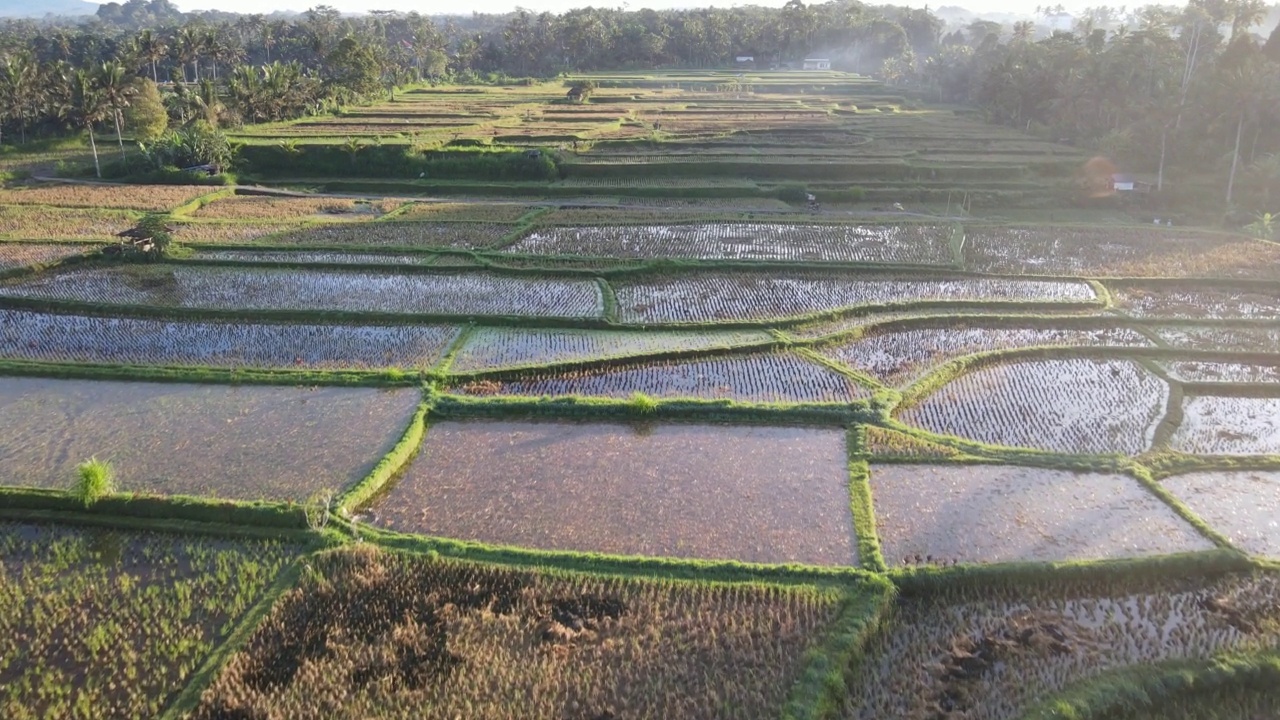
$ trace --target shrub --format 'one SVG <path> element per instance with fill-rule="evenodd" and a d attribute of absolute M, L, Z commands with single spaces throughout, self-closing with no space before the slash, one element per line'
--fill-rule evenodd
<path fill-rule="evenodd" d="M 629 403 L 632 408 L 643 414 L 650 414 L 656 411 L 658 404 L 657 400 L 642 392 L 636 391 L 630 396 Z"/>
<path fill-rule="evenodd" d="M 806 186 L 798 184 L 787 184 L 779 187 L 776 191 L 776 197 L 784 202 L 793 203 L 803 203 L 807 201 L 809 193 Z"/>
<path fill-rule="evenodd" d="M 333 490 L 323 489 L 315 492 L 302 504 L 306 521 L 309 528 L 318 531 L 324 529 L 329 522 L 336 494 Z"/>
<path fill-rule="evenodd" d="M 86 508 L 91 506 L 98 500 L 105 496 L 115 492 L 114 470 L 110 462 L 91 458 L 77 466 L 77 479 L 72 491 L 74 496 L 84 504 Z"/>
<path fill-rule="evenodd" d="M 848 200 L 852 202 L 861 202 L 865 200 L 867 194 L 865 188 L 859 187 L 851 187 L 848 192 Z"/>

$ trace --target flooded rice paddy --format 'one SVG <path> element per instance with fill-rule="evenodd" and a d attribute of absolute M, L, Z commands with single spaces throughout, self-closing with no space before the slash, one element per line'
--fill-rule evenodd
<path fill-rule="evenodd" d="M 848 699 L 840 716 L 845 720 L 930 720 L 953 717 L 1012 720 L 1073 684 L 1115 669 L 1179 659 L 1206 659 L 1223 652 L 1268 649 L 1280 639 L 1274 611 L 1280 601 L 1280 583 L 1269 575 L 1233 575 L 1210 580 L 1168 580 L 1153 582 L 1040 583 L 973 590 L 947 590 L 924 597 L 902 598 L 882 630 L 870 640 L 867 659 L 853 668 Z"/>
<path fill-rule="evenodd" d="M 1119 360 L 1062 359 L 1030 361 L 993 365 L 960 376 L 899 415 L 903 421 L 936 433 L 952 435 L 997 445 L 1020 446 L 1061 453 L 1122 454 L 1137 455 L 1151 446 L 1157 426 L 1165 414 L 1169 386 L 1134 362 Z"/>
<path fill-rule="evenodd" d="M 603 309 L 599 286 L 592 280 L 560 280 L 502 276 L 480 273 L 422 274 L 283 268 L 207 267 L 151 264 L 86 268 L 68 272 L 56 272 L 0 284 L 0 296 L 110 304 L 186 308 L 457 314 L 485 314 L 568 317 L 598 317 Z"/>
<path fill-rule="evenodd" d="M 1172 449 L 1187 453 L 1229 455 L 1280 455 L 1280 398 L 1209 396 L 1189 396 L 1184 399 L 1182 422 L 1170 439 Z"/>
<path fill-rule="evenodd" d="M 458 372 L 466 372 L 551 363 L 682 351 L 695 351 L 753 343 L 769 342 L 773 338 L 767 330 L 750 330 L 714 332 L 624 332 L 588 330 L 482 327 L 471 332 L 453 360 L 451 369 Z"/>
<path fill-rule="evenodd" d="M 820 351 L 823 355 L 854 368 L 866 371 L 886 383 L 897 385 L 916 379 L 932 368 L 958 357 L 982 352 L 1044 346 L 1125 347 L 1151 347 L 1153 343 L 1136 331 L 1125 328 L 1084 329 L 1070 328 L 963 327 L 952 324 L 946 327 L 924 328 L 896 331 L 871 331 L 867 336 L 848 342 L 827 347 Z"/>
<path fill-rule="evenodd" d="M 911 302 L 1043 302 L 1082 303 L 1097 300 L 1093 290 L 1083 282 L 986 279 L 896 279 L 806 275 L 767 275 L 756 272 L 719 275 L 680 276 L 614 284 L 620 319 L 629 323 L 685 323 L 740 319 L 747 320 L 796 317 L 812 313 L 862 305 L 897 304 Z"/>
<path fill-rule="evenodd" d="M 1132 477 L 1012 466 L 893 464 L 872 466 L 871 483 L 878 532 L 887 564 L 896 565 L 1085 560 L 1146 556 L 1213 549 L 1214 545 Z"/>
<path fill-rule="evenodd" d="M 480 380 L 461 384 L 453 391 L 473 395 L 566 396 L 575 395 L 627 399 L 637 392 L 663 399 L 690 398 L 705 400 L 729 400 L 758 403 L 846 403 L 855 399 L 870 397 L 871 391 L 838 372 L 790 353 L 774 352 L 744 355 L 713 357 L 699 360 L 643 361 L 622 365 L 591 369 L 532 372 L 513 380 Z"/>
<path fill-rule="evenodd" d="M 0 357 L 42 361 L 148 365 L 209 366 L 222 368 L 367 369 L 393 368 L 423 370 L 437 364 L 461 328 L 447 325 L 392 325 L 378 326 L 268 323 L 250 323 L 231 321 L 174 321 L 157 319 L 56 314 L 14 310 L 0 310 Z"/>
<path fill-rule="evenodd" d="M 1162 485 L 1187 505 L 1200 517 L 1237 547 L 1248 553 L 1280 559 L 1280 471 L 1220 471 L 1192 473 L 1168 478 L 1162 481 Z"/>
<path fill-rule="evenodd" d="M 320 488 L 338 489 L 363 477 L 402 434 L 421 397 L 416 389 L 247 387 L 43 379 L 4 377 L 0 383 L 0 484 L 59 489 L 71 487 L 78 464 L 91 457 L 112 462 L 121 491 L 211 496 L 235 499 L 303 500 Z"/>
<path fill-rule="evenodd" d="M 631 225 L 612 227 L 568 226 L 537 229 L 504 250 L 513 253 L 607 257 L 809 261 L 949 265 L 953 262 L 948 242 L 953 230 L 948 226 L 902 225 L 801 225 L 754 223 L 733 224 L 717 223 L 680 225 Z"/>
<path fill-rule="evenodd" d="M 617 554 L 741 560 L 750 562 L 852 565 L 857 561 L 850 507 L 844 433 L 840 430 L 663 424 L 640 426 L 554 422 L 465 421 L 436 423 L 430 428 L 421 453 L 395 485 L 373 504 L 374 522 L 396 530 L 508 545 Z"/>
<path fill-rule="evenodd" d="M 408 254 L 362 253 L 332 251 L 208 250 L 201 249 L 192 252 L 191 259 L 256 263 L 304 264 L 308 263 L 321 264 L 413 265 L 427 264 L 432 256 L 428 254 Z"/>

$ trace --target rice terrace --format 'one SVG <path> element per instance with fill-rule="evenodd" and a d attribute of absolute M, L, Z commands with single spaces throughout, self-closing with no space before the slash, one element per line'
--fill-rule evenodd
<path fill-rule="evenodd" d="M 102 9 L 107 34 L 135 23 L 127 63 L 68 75 L 65 117 L 5 90 L 26 56 L 1 44 L 0 148 L 0 718 L 219 720 L 381 719 L 1252 720 L 1280 717 L 1280 251 L 1270 214 L 1239 220 L 1240 207 L 1267 209 L 1273 180 L 1232 166 L 1225 213 L 1181 157 L 1141 194 L 1116 166 L 1097 190 L 1098 149 L 1038 119 L 1050 102 L 1011 117 L 901 75 L 808 56 L 635 61 L 631 71 L 577 58 L 549 70 L 517 55 L 513 32 L 535 16 L 513 13 L 500 48 L 441 38 L 441 61 L 394 38 L 373 81 L 346 90 L 375 20 L 316 10 L 273 24 L 191 21 L 244 47 L 229 55 L 173 32 L 173 52 L 142 51 L 166 31 L 118 13 L 166 4 L 139 0 Z M 1239 161 L 1280 137 L 1258 112 L 1207 123 Z M 995 45 L 1003 53 L 1054 51 L 1049 35 Z M 384 37 L 421 16 L 393 12 L 378 19 Z M 150 135 L 141 108 L 155 92 L 163 127 Z M 1202 119 L 1187 109 L 1187 130 L 1162 125 L 1176 148 Z M 32 46 L 53 53 L 48 26 L 31 24 Z M 1209 103 L 1191 83 L 1182 103 Z"/>

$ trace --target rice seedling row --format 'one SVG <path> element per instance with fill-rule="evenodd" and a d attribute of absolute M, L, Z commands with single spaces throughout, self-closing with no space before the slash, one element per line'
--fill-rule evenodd
<path fill-rule="evenodd" d="M 488 223 L 515 223 L 536 208 L 532 206 L 520 203 L 420 202 L 412 202 L 401 212 L 394 216 L 395 221 L 433 222 L 446 221 L 478 221 Z"/>
<path fill-rule="evenodd" d="M 767 331 L 754 330 L 710 332 L 625 332 L 561 329 L 537 329 L 481 327 L 470 333 L 461 349 L 455 355 L 451 368 L 454 372 L 469 372 L 607 358 L 678 352 L 689 352 L 768 342 L 774 339 Z"/>
<path fill-rule="evenodd" d="M 949 227 L 914 225 L 792 225 L 755 223 L 592 227 L 552 227 L 536 229 L 504 250 L 516 253 L 613 257 L 815 261 L 949 265 L 951 258 L 948 242 L 951 232 Z"/>
<path fill-rule="evenodd" d="M 872 466 L 871 481 L 878 535 L 889 565 L 1020 562 L 1112 559 L 1212 550 L 1215 546 L 1133 478 L 1116 474 L 1084 473 L 1014 466 L 894 464 Z"/>
<path fill-rule="evenodd" d="M 479 421 L 433 423 L 419 454 L 397 482 L 371 505 L 371 522 L 391 529 L 507 545 L 616 554 L 738 560 L 747 562 L 851 565 L 857 562 L 849 497 L 845 433 L 838 429 L 705 425 Z"/>
<path fill-rule="evenodd" d="M 727 399 L 759 403 L 847 403 L 855 399 L 870 397 L 871 391 L 843 375 L 787 352 L 777 352 L 694 360 L 653 361 L 598 368 L 571 370 L 533 371 L 511 380 L 474 380 L 455 386 L 453 390 L 469 395 L 582 396 L 629 398 L 638 393 L 657 398 Z"/>
<path fill-rule="evenodd" d="M 204 697 L 192 720 L 238 717 L 328 718 L 339 708 L 345 717 L 420 718 L 425 707 L 438 717 L 517 717 L 535 719 L 631 717 L 760 718 L 779 715 L 789 686 L 800 676 L 805 652 L 836 618 L 840 600 L 836 592 L 766 586 L 723 586 L 576 575 L 558 575 L 380 552 L 369 546 L 320 556 L 301 586 L 285 595 L 245 648 L 234 656 Z"/>
<path fill-rule="evenodd" d="M 1198 472 L 1166 478 L 1161 485 L 1184 503 L 1215 530 L 1227 538 L 1235 547 L 1252 554 L 1280 559 L 1280 525 L 1275 519 L 1280 512 L 1280 471 L 1221 471 L 1217 472 Z"/>
<path fill-rule="evenodd" d="M 0 284 L 0 296 L 124 305 L 140 305 L 177 308 L 373 312 L 475 315 L 519 315 L 553 317 L 598 317 L 602 311 L 600 289 L 594 281 L 535 279 L 474 273 L 456 274 L 405 274 L 290 268 L 213 267 L 151 264 L 81 268 L 74 272 L 50 273 Z"/>
<path fill-rule="evenodd" d="M 861 338 L 819 350 L 823 355 L 854 368 L 866 371 L 889 384 L 898 385 L 918 377 L 928 369 L 962 356 L 989 351 L 1045 346 L 1062 347 L 1151 347 L 1153 343 L 1137 331 L 1125 328 L 1080 329 L 1076 328 L 1051 329 L 1045 328 L 977 327 L 951 324 L 947 326 L 904 330 L 873 329 Z"/>
<path fill-rule="evenodd" d="M 331 370 L 348 369 L 368 370 L 389 368 L 425 370 L 435 366 L 460 330 L 456 325 L 402 325 L 378 326 L 175 321 L 152 319 L 50 314 L 15 310 L 0 310 L 0 357 L 49 362 L 276 369 L 286 368 Z"/>
<path fill-rule="evenodd" d="M 1027 447 L 1051 452 L 1136 455 L 1151 447 L 1156 429 L 1164 415 L 1170 387 L 1134 362 L 1116 360 L 1062 359 L 1016 362 L 986 367 L 961 375 L 916 404 L 897 413 L 902 421 L 939 434 L 954 435 L 988 444 Z"/>
<path fill-rule="evenodd" d="M 862 452 L 874 459 L 946 460 L 960 458 L 963 454 L 960 450 L 898 431 L 873 425 L 862 426 L 863 447 Z"/>
<path fill-rule="evenodd" d="M 188 258 L 196 260 L 278 264 L 353 264 L 376 265 L 416 265 L 427 264 L 431 257 L 427 254 L 364 253 L 331 251 L 290 251 L 197 249 L 191 252 Z"/>
<path fill-rule="evenodd" d="M 251 222 L 245 223 L 237 222 L 205 221 L 203 222 L 176 222 L 172 224 L 174 230 L 173 237 L 177 242 L 193 244 L 216 244 L 220 243 L 237 244 L 247 243 L 277 234 L 300 230 L 306 225 L 298 221 L 274 223 Z"/>
<path fill-rule="evenodd" d="M 34 243 L 0 242 L 0 271 L 36 265 L 43 265 L 86 253 L 95 246 L 71 243 Z"/>
<path fill-rule="evenodd" d="M 320 218 L 328 220 L 363 220 L 373 219 L 395 210 L 403 201 L 385 199 L 373 201 L 334 197 L 257 196 L 237 195 L 205 204 L 193 213 L 193 217 L 201 219 L 251 221 L 291 221 Z"/>
<path fill-rule="evenodd" d="M 10 720 L 83 717 L 157 717 L 203 659 L 227 635 L 234 621 L 258 599 L 296 549 L 276 540 L 226 540 L 45 525 L 0 523 L 0 567 L 6 580 L 0 584 L 0 670 L 0 715 Z"/>
<path fill-rule="evenodd" d="M 361 224 L 335 224 L 313 225 L 273 237 L 272 244 L 376 246 L 422 247 L 445 247 L 467 249 L 475 249 L 493 246 L 515 231 L 516 226 L 489 222 L 422 222 L 398 221 Z"/>
<path fill-rule="evenodd" d="M 1175 450 L 1195 454 L 1224 455 L 1280 455 L 1280 398 L 1206 396 L 1186 396 L 1182 408 L 1182 421 L 1170 440 L 1170 447 Z"/>
<path fill-rule="evenodd" d="M 1180 327 L 1158 327 L 1153 330 L 1169 346 L 1180 349 L 1245 352 L 1258 352 L 1280 354 L 1280 329 L 1212 327 L 1208 326 Z"/>
<path fill-rule="evenodd" d="M 1096 296 L 1087 284 L 1067 281 L 1032 281 L 981 279 L 903 279 L 857 278 L 846 275 L 776 275 L 739 273 L 662 277 L 646 280 L 631 280 L 615 283 L 620 320 L 629 324 L 681 323 L 784 318 L 863 305 L 921 302 L 1047 302 L 1082 303 L 1094 301 Z"/>
<path fill-rule="evenodd" d="M 1237 237 L 1183 230 L 1169 231 L 1149 228 L 1017 227 L 992 227 L 966 226 L 964 249 L 966 263 L 974 269 L 985 272 L 1134 277 L 1140 276 L 1235 277 L 1274 277 L 1272 267 L 1280 258 L 1280 246 Z"/>
<path fill-rule="evenodd" d="M 1186 382 L 1197 383 L 1202 382 L 1225 383 L 1280 383 L 1280 366 L 1222 362 L 1176 361 L 1162 364 L 1173 378 Z"/>
<path fill-rule="evenodd" d="M 302 501 L 321 488 L 337 489 L 362 478 L 393 445 L 417 407 L 421 395 L 413 388 L 391 390 L 336 388 L 242 387 L 0 377 L 0 423 L 6 430 L 0 438 L 0 485 L 62 489 L 71 488 L 78 464 L 92 456 L 113 464 L 118 485 L 122 491 L 206 496 L 246 500 Z"/>
<path fill-rule="evenodd" d="M 64 208 L 91 208 L 128 209 L 155 212 L 165 212 L 186 204 L 218 189 L 205 186 L 156 185 L 148 186 L 72 184 L 53 184 L 0 189 L 0 205 L 27 205 L 54 206 Z"/>
<path fill-rule="evenodd" d="M 980 590 L 954 590 L 900 600 L 884 629 L 871 640 L 868 658 L 852 668 L 851 691 L 840 716 L 848 720 L 883 718 L 931 718 L 979 713 L 988 720 L 1011 720 L 1070 685 L 1113 669 L 1180 659 L 1206 659 L 1221 653 L 1271 647 L 1280 639 L 1280 583 L 1274 574 L 1230 575 L 1211 580 L 1172 579 L 1143 583 L 1113 581 L 1078 584 L 1014 584 Z"/>
<path fill-rule="evenodd" d="M 1280 319 L 1280 291 L 1259 289 L 1245 290 L 1184 289 L 1164 287 L 1123 286 L 1110 289 L 1118 308 L 1135 317 L 1208 319 L 1244 318 L 1259 319 Z"/>

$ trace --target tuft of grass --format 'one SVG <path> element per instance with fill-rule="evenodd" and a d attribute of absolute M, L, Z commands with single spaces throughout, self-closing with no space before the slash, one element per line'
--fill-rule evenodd
<path fill-rule="evenodd" d="M 629 399 L 629 405 L 635 410 L 644 414 L 651 414 L 657 411 L 658 401 L 652 397 L 640 391 L 632 392 L 632 394 Z"/>
<path fill-rule="evenodd" d="M 115 470 L 109 461 L 98 460 L 95 456 L 77 466 L 77 479 L 72 491 L 74 496 L 82 502 L 86 508 L 91 506 L 100 499 L 115 492 Z"/>

